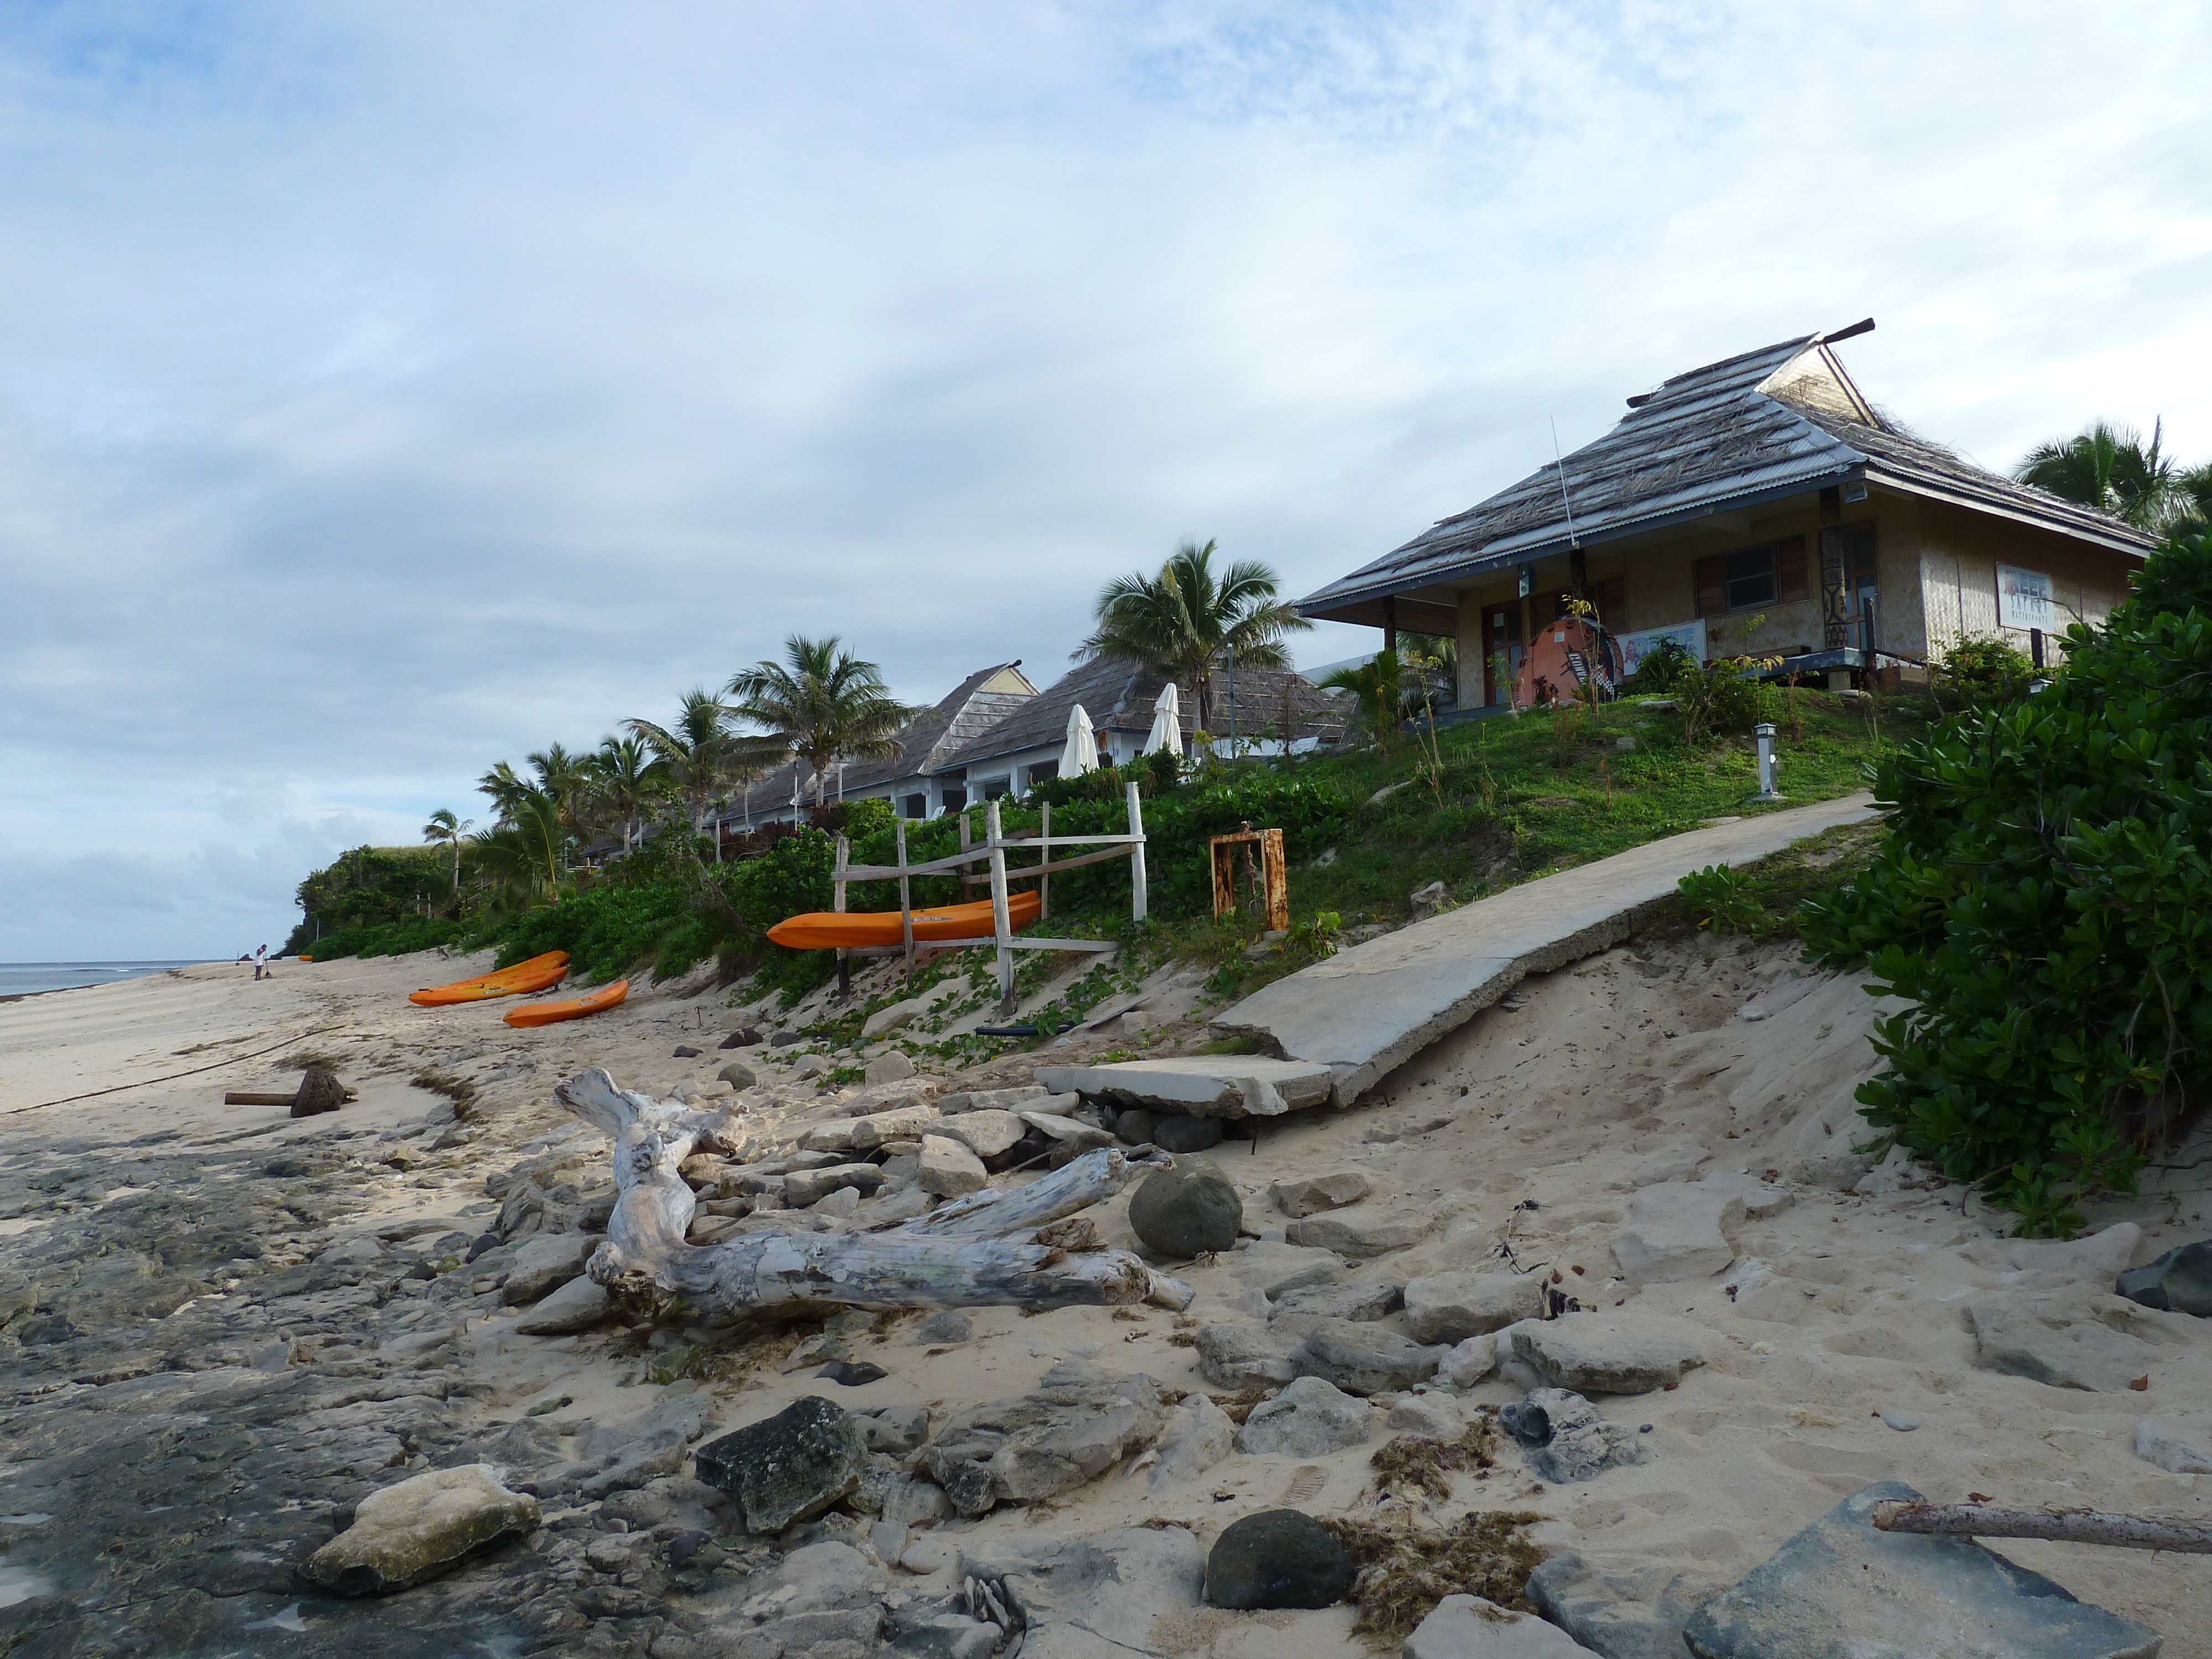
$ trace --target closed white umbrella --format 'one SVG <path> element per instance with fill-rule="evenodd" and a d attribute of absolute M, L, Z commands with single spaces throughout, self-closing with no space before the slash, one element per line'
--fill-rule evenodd
<path fill-rule="evenodd" d="M 1059 768 L 1059 775 L 1065 777 L 1079 775 L 1098 769 L 1099 760 L 1092 723 L 1085 708 L 1079 703 L 1072 708 L 1067 726 L 1066 743 Z"/>
<path fill-rule="evenodd" d="M 1178 692 L 1175 683 L 1170 682 L 1164 686 L 1156 702 L 1154 720 L 1145 746 L 1146 753 L 1164 750 L 1178 757 L 1183 753 Z"/>

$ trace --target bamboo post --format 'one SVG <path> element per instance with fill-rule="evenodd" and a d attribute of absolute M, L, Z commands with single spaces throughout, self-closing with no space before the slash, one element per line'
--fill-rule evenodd
<path fill-rule="evenodd" d="M 986 824 L 990 890 L 1000 990 L 1000 1016 L 1010 1018 L 1015 1010 L 1013 954 L 1012 945 L 1005 851 L 998 800 L 986 802 Z"/>
<path fill-rule="evenodd" d="M 1126 787 L 1129 835 L 1136 838 L 1132 843 L 1133 919 L 1141 921 L 1146 919 L 1148 909 L 1146 849 L 1143 839 L 1144 831 L 1138 784 L 1132 780 Z"/>
<path fill-rule="evenodd" d="M 847 884 L 845 873 L 849 862 L 849 840 L 841 832 L 836 841 L 836 865 L 833 883 L 833 908 L 836 913 L 843 914 L 847 908 Z M 841 1000 L 850 996 L 850 971 L 848 952 L 841 946 L 836 951 L 838 995 Z"/>
<path fill-rule="evenodd" d="M 908 989 L 911 992 L 915 965 L 913 924 L 910 899 L 910 879 L 904 872 L 908 862 L 906 820 L 902 817 L 894 822 L 896 861 L 901 872 L 898 881 L 902 921 L 902 951 Z"/>
<path fill-rule="evenodd" d="M 1049 801 L 1041 805 L 1041 866 L 1049 866 L 1051 860 L 1050 815 L 1051 810 Z M 1049 876 L 1048 872 L 1039 875 L 1040 919 L 1049 915 Z"/>

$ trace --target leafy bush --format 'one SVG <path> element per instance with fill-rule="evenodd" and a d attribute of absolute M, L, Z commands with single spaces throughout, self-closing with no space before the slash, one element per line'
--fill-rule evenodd
<path fill-rule="evenodd" d="M 296 939 L 291 949 L 307 953 L 318 961 L 329 961 L 348 957 L 375 957 L 409 953 L 461 944 L 470 931 L 466 924 L 451 919 L 416 917 L 392 922 L 369 924 L 331 931 L 319 939 Z"/>
<path fill-rule="evenodd" d="M 1677 889 L 1699 918 L 1698 927 L 1710 927 L 1716 933 L 1755 933 L 1765 918 L 1765 912 L 1750 890 L 1747 880 L 1727 865 L 1714 865 L 1680 878 Z"/>
<path fill-rule="evenodd" d="M 2130 1189 L 2142 1158 L 2212 1089 L 2212 538 L 2171 542 L 2147 562 L 2140 594 L 2096 630 L 2076 624 L 2064 635 L 2069 660 L 2049 690 L 2012 704 L 1953 716 L 1879 766 L 1877 795 L 1897 805 L 1889 840 L 1872 866 L 1847 886 L 1800 908 L 1802 928 L 1821 961 L 1870 969 L 1871 991 L 1907 998 L 1912 1006 L 1877 1024 L 1875 1044 L 1889 1067 L 1858 1091 L 1867 1118 L 1890 1139 L 2019 1212 L 2022 1233 L 2069 1235 L 2082 1224 L 2079 1200 L 2102 1188 Z"/>
<path fill-rule="evenodd" d="M 2014 702 L 2025 696 L 2034 671 L 2027 656 L 2001 639 L 1989 636 L 1971 636 L 1960 639 L 1946 653 L 1931 686 L 1939 703 L 1948 710 L 1993 708 Z"/>
<path fill-rule="evenodd" d="M 1747 675 L 1747 662 L 1741 659 L 1723 659 L 1692 668 L 1680 676 L 1673 689 L 1684 727 L 1685 742 L 1695 743 L 1708 737 L 1746 732 L 1764 712 L 1760 683 Z"/>
<path fill-rule="evenodd" d="M 1700 666 L 1696 657 L 1678 640 L 1665 637 L 1641 658 L 1637 669 L 1623 684 L 1624 694 L 1638 696 L 1671 692 L 1685 676 L 1697 672 Z"/>

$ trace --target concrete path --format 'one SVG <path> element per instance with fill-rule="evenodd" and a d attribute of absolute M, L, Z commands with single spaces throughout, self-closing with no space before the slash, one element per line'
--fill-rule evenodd
<path fill-rule="evenodd" d="M 1593 863 L 1522 884 L 1352 947 L 1262 988 L 1216 1016 L 1212 1024 L 1229 1034 L 1260 1036 L 1291 1059 L 1323 1063 L 1333 1072 L 1332 1104 L 1348 1104 L 1406 1060 L 1506 994 L 1521 979 L 1596 953 L 1627 938 L 1646 908 L 1674 894 L 1680 876 L 1718 863 L 1741 867 L 1834 827 L 1875 817 L 1870 795 L 1864 793 L 1678 834 Z"/>

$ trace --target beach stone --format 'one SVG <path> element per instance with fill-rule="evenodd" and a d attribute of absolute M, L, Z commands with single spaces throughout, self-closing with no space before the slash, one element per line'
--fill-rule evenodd
<path fill-rule="evenodd" d="M 1322 1175 L 1281 1179 L 1270 1184 L 1270 1196 L 1279 1212 L 1296 1219 L 1351 1204 L 1370 1195 L 1375 1188 L 1371 1176 L 1358 1170 L 1340 1170 Z"/>
<path fill-rule="evenodd" d="M 802 1079 L 817 1076 L 831 1070 L 835 1062 L 827 1055 L 817 1053 L 799 1055 L 791 1063 L 790 1074 L 793 1079 Z"/>
<path fill-rule="evenodd" d="M 2212 1418 L 2182 1419 L 2146 1418 L 2139 1423 L 2133 1440 L 2136 1455 L 2170 1472 L 2179 1474 L 2212 1474 Z"/>
<path fill-rule="evenodd" d="M 1403 1659 L 1576 1659 L 1578 1655 L 1597 1659 L 1594 1652 L 1544 1619 L 1502 1608 L 1483 1598 L 1463 1593 L 1444 1596 L 1407 1638 L 1402 1649 Z"/>
<path fill-rule="evenodd" d="M 1455 1440 L 1465 1431 L 1465 1420 L 1455 1401 L 1447 1395 L 1431 1391 L 1419 1391 L 1408 1395 L 1390 1408 L 1384 1420 L 1385 1431 L 1395 1434 L 1408 1434 L 1441 1441 Z"/>
<path fill-rule="evenodd" d="M 1200 1328 L 1194 1339 L 1202 1378 L 1217 1388 L 1240 1390 L 1257 1387 L 1276 1387 L 1291 1381 L 1297 1375 L 1285 1349 L 1245 1326 L 1212 1325 Z"/>
<path fill-rule="evenodd" d="M 920 1323 L 916 1334 L 916 1342 L 932 1345 L 956 1345 L 968 1341 L 973 1335 L 972 1320 L 969 1314 L 960 1310 L 945 1310 L 932 1315 Z"/>
<path fill-rule="evenodd" d="M 721 1050 L 729 1050 L 757 1045 L 762 1040 L 762 1035 L 756 1027 L 743 1027 L 727 1036 L 718 1046 Z"/>
<path fill-rule="evenodd" d="M 605 1322 L 613 1312 L 612 1298 L 605 1287 L 580 1274 L 549 1293 L 521 1316 L 514 1328 L 518 1334 L 527 1335 L 563 1335 L 592 1328 Z"/>
<path fill-rule="evenodd" d="M 1274 1397 L 1255 1407 L 1237 1434 L 1237 1449 L 1249 1455 L 1279 1455 L 1312 1459 L 1364 1443 L 1372 1432 L 1376 1411 L 1364 1401 L 1345 1394 L 1318 1376 L 1308 1375 L 1294 1379 Z"/>
<path fill-rule="evenodd" d="M 863 1042 L 872 1041 L 893 1030 L 901 1029 L 928 1011 L 932 1005 L 931 1000 L 924 995 L 892 1003 L 869 1015 L 863 1023 L 860 1036 Z"/>
<path fill-rule="evenodd" d="M 1169 1152 L 1180 1154 L 1202 1152 L 1219 1145 L 1223 1138 L 1222 1123 L 1218 1118 L 1178 1115 L 1157 1119 L 1151 1137 L 1153 1143 Z"/>
<path fill-rule="evenodd" d="M 759 1083 L 758 1076 L 750 1066 L 741 1061 L 732 1061 L 720 1068 L 716 1074 L 717 1080 L 731 1085 L 733 1089 L 741 1091 L 757 1087 Z"/>
<path fill-rule="evenodd" d="M 2199 1241 L 2172 1249 L 2145 1266 L 2118 1275 L 2118 1293 L 2143 1306 L 2203 1317 L 2212 1316 L 2212 1241 Z"/>
<path fill-rule="evenodd" d="M 418 1474 L 376 1492 L 360 1502 L 350 1527 L 313 1553 L 301 1571 L 319 1587 L 349 1597 L 400 1591 L 442 1572 L 505 1537 L 537 1529 L 540 1508 L 535 1498 L 507 1490 L 492 1465 L 473 1463 Z"/>
<path fill-rule="evenodd" d="M 984 1542 L 963 1542 L 957 1560 L 958 1577 L 996 1584 L 997 1593 L 1028 1628 L 1020 1639 L 1021 1659 L 1127 1659 L 1164 1651 L 1151 1639 L 1154 1626 L 1166 1620 L 1183 1625 L 1200 1605 L 1206 1561 L 1196 1539 L 1184 1528 L 1133 1528 L 1071 1540 L 1037 1535 L 1034 1531 Z"/>
<path fill-rule="evenodd" d="M 879 1502 L 879 1512 L 884 1519 L 913 1527 L 927 1525 L 951 1517 L 957 1512 L 944 1490 L 933 1482 L 905 1475 L 895 1475 L 885 1486 Z"/>
<path fill-rule="evenodd" d="M 822 1396 L 809 1395 L 775 1415 L 701 1445 L 695 1455 L 698 1478 L 735 1498 L 747 1530 L 756 1534 L 776 1534 L 794 1522 L 810 1520 L 858 1489 L 869 1455 L 860 1427 L 850 1413 Z"/>
<path fill-rule="evenodd" d="M 1557 1484 L 1585 1481 L 1610 1468 L 1642 1462 L 1647 1455 L 1643 1437 L 1634 1429 L 1606 1419 L 1579 1394 L 1557 1389 L 1537 1389 L 1501 1411 L 1500 1422 L 1524 1448 L 1527 1462 L 1544 1479 Z"/>
<path fill-rule="evenodd" d="M 849 1219 L 857 1212 L 861 1200 L 860 1192 L 853 1187 L 839 1187 L 826 1194 L 808 1207 L 810 1213 L 835 1220 Z"/>
<path fill-rule="evenodd" d="M 939 1119 L 933 1132 L 967 1146 L 979 1158 L 988 1161 L 1012 1151 L 1024 1138 L 1029 1126 L 1014 1112 L 995 1109 L 966 1112 L 953 1117 Z"/>
<path fill-rule="evenodd" d="M 815 1206 L 833 1193 L 847 1188 L 856 1189 L 861 1195 L 871 1195 L 883 1186 L 886 1176 L 878 1165 L 862 1163 L 846 1163 L 814 1170 L 793 1171 L 782 1177 L 782 1194 L 786 1208 L 805 1209 Z"/>
<path fill-rule="evenodd" d="M 1405 1289 L 1391 1280 L 1371 1280 L 1347 1285 L 1312 1286 L 1286 1292 L 1273 1303 L 1273 1316 L 1311 1316 L 1362 1322 L 1381 1320 L 1397 1310 L 1404 1303 Z"/>
<path fill-rule="evenodd" d="M 1403 1292 L 1408 1330 L 1418 1342 L 1455 1344 L 1469 1337 L 1494 1332 L 1522 1320 L 1540 1317 L 1543 1308 L 1542 1285 L 1537 1274 L 1461 1271 L 1419 1277 L 1407 1283 Z"/>
<path fill-rule="evenodd" d="M 1343 1600 L 1358 1573 L 1346 1548 L 1321 1523 L 1300 1510 L 1280 1509 L 1245 1516 L 1224 1528 L 1207 1556 L 1205 1586 L 1206 1601 L 1217 1607 L 1242 1610 L 1327 1607 Z"/>
<path fill-rule="evenodd" d="M 801 1139 L 800 1145 L 804 1150 L 811 1152 L 847 1153 L 853 1151 L 858 1129 L 858 1123 L 850 1120 L 823 1122 L 810 1127 Z"/>
<path fill-rule="evenodd" d="M 347 1087 L 329 1066 L 318 1061 L 307 1066 L 301 1082 L 289 1107 L 289 1116 L 301 1118 L 338 1111 L 346 1101 Z"/>
<path fill-rule="evenodd" d="M 690 1045 L 681 1044 L 673 1048 L 672 1058 L 684 1059 L 698 1057 L 702 1051 Z"/>
<path fill-rule="evenodd" d="M 964 1514 L 981 1512 L 956 1484 L 964 1474 L 971 1483 L 981 1471 L 989 1502 L 1035 1501 L 1086 1483 L 1126 1458 L 1153 1447 L 1167 1428 L 1167 1413 L 1158 1385 L 1144 1376 L 1109 1373 L 1082 1360 L 1069 1360 L 1052 1368 L 1029 1395 L 994 1401 L 957 1413 L 942 1426 L 923 1455 L 929 1473 L 944 1486 Z"/>
<path fill-rule="evenodd" d="M 1293 1291 L 1335 1281 L 1341 1274 L 1346 1264 L 1334 1251 L 1264 1240 L 1252 1243 L 1224 1259 L 1225 1264 L 1240 1285 L 1258 1290 L 1269 1299 L 1278 1298 Z"/>
<path fill-rule="evenodd" d="M 1823 1654 L 1987 1654 L 2014 1659 L 2149 1659 L 2160 1650 L 2160 1636 L 2147 1627 L 2077 1600 L 2062 1587 L 1968 1539 L 1881 1532 L 1871 1524 L 1872 1511 L 1881 1501 L 1918 1501 L 1922 1494 L 1901 1482 L 1883 1482 L 1863 1489 L 1801 1531 L 1733 1588 L 1705 1601 L 1689 1620 L 1684 1633 L 1694 1651 L 1711 1659 L 1773 1659 Z"/>
<path fill-rule="evenodd" d="M 774 1032 L 768 1040 L 771 1048 L 779 1048 L 797 1045 L 805 1042 L 806 1038 L 805 1033 L 793 1030 L 783 1030 Z"/>
<path fill-rule="evenodd" d="M 1989 1370 L 2028 1378 L 2051 1386 L 2097 1392 L 2122 1392 L 2173 1350 L 2166 1346 L 2179 1340 L 2158 1327 L 2159 1315 L 2143 1310 L 2137 1304 L 2081 1286 L 2053 1291 L 2014 1291 L 1972 1299 L 1966 1304 L 1966 1318 L 1976 1336 L 1976 1363 Z"/>
<path fill-rule="evenodd" d="M 1631 1200 L 1630 1224 L 1615 1233 L 1610 1249 L 1622 1277 L 1632 1285 L 1678 1282 L 1710 1277 L 1725 1271 L 1735 1258 L 1735 1248 L 1729 1236 L 1745 1219 L 1747 1206 L 1743 1195 L 1729 1185 L 1710 1182 L 1662 1182 L 1638 1188 Z"/>
<path fill-rule="evenodd" d="M 1364 1260 L 1409 1247 L 1428 1235 L 1434 1226 L 1434 1218 L 1389 1216 L 1356 1207 L 1295 1219 L 1285 1230 L 1290 1244 L 1329 1249 L 1352 1261 Z"/>
<path fill-rule="evenodd" d="M 935 1129 L 939 1117 L 933 1105 L 910 1104 L 856 1118 L 853 1123 L 853 1147 L 857 1151 L 871 1151 L 892 1140 L 915 1139 Z"/>
<path fill-rule="evenodd" d="M 1115 1121 L 1115 1136 L 1122 1143 L 1132 1146 L 1152 1144 L 1158 1115 L 1149 1109 L 1133 1108 L 1121 1113 Z"/>
<path fill-rule="evenodd" d="M 1234 1249 L 1242 1224 L 1242 1201 L 1234 1186 L 1214 1168 L 1201 1162 L 1155 1170 L 1139 1185 L 1128 1205 L 1131 1229 L 1149 1250 L 1174 1260 L 1188 1260 L 1209 1253 L 1225 1253 Z"/>
<path fill-rule="evenodd" d="M 1325 1064 L 1253 1055 L 1190 1055 L 1079 1066 L 1040 1066 L 1036 1081 L 1052 1089 L 1108 1100 L 1118 1106 L 1149 1108 L 1164 1113 L 1221 1116 L 1274 1116 L 1296 1109 L 1322 1104 L 1328 1100 L 1334 1075 Z"/>
<path fill-rule="evenodd" d="M 1174 1483 L 1207 1470 L 1230 1455 L 1235 1449 L 1237 1425 L 1220 1407 L 1204 1393 L 1193 1393 L 1175 1408 L 1156 1450 L 1156 1458 L 1147 1480 L 1148 1490 L 1156 1492 Z"/>
<path fill-rule="evenodd" d="M 956 1198 L 981 1189 L 988 1182 L 988 1174 L 981 1160 L 967 1146 L 943 1136 L 933 1134 L 923 1136 L 917 1180 L 922 1190 L 945 1198 Z"/>
<path fill-rule="evenodd" d="M 1036 1106 L 1049 1097 L 1050 1091 L 1040 1085 L 1030 1085 L 1000 1089 L 949 1093 L 938 1098 L 939 1110 L 948 1116 L 976 1110 L 1015 1110 L 1024 1106 Z"/>
<path fill-rule="evenodd" d="M 2109 1283 L 2130 1264 L 2143 1241 L 2143 1230 L 2136 1223 L 2122 1222 L 2075 1240 L 2007 1238 L 1977 1242 L 1962 1249 L 1960 1255 L 1975 1264 L 2005 1271 L 2069 1276 Z"/>
<path fill-rule="evenodd" d="M 834 1360 L 822 1367 L 817 1375 L 819 1378 L 846 1387 L 860 1387 L 880 1380 L 890 1373 L 883 1367 L 868 1361 Z"/>
<path fill-rule="evenodd" d="M 538 1233 L 525 1238 L 515 1249 L 515 1261 L 501 1289 L 501 1300 L 510 1306 L 531 1304 L 582 1273 L 586 1263 L 602 1240 L 599 1237 L 577 1233 Z"/>
<path fill-rule="evenodd" d="M 1347 1393 L 1364 1395 L 1407 1389 L 1434 1376 L 1444 1350 L 1418 1344 L 1395 1333 L 1369 1323 L 1330 1319 L 1316 1321 L 1289 1357 L 1293 1369 L 1299 1376 L 1320 1377 Z"/>
<path fill-rule="evenodd" d="M 1564 1550 L 1550 1557 L 1530 1574 L 1524 1594 L 1546 1620 L 1606 1659 L 1686 1659 L 1682 1626 L 1694 1607 L 1695 1586 L 1688 1585 L 1673 1564 L 1632 1555 L 1601 1566 Z"/>
<path fill-rule="evenodd" d="M 859 1419 L 865 1439 L 871 1451 L 902 1455 L 919 1448 L 927 1437 L 929 1411 L 924 1405 L 884 1407 Z"/>
<path fill-rule="evenodd" d="M 1701 1346 L 1669 1329 L 1610 1321 L 1599 1315 L 1570 1314 L 1553 1321 L 1524 1321 L 1500 1334 L 1500 1343 L 1553 1386 L 1582 1394 L 1635 1395 L 1661 1389 L 1678 1382 L 1686 1370 L 1705 1363 Z"/>
<path fill-rule="evenodd" d="M 1471 1389 L 1488 1376 L 1497 1368 L 1498 1340 L 1494 1334 L 1468 1338 L 1453 1346 L 1437 1365 L 1437 1381 L 1456 1389 Z"/>
<path fill-rule="evenodd" d="M 864 1069 L 863 1077 L 866 1085 L 875 1085 L 898 1081 L 915 1076 L 917 1069 L 911 1058 L 902 1051 L 894 1050 L 870 1061 Z"/>

